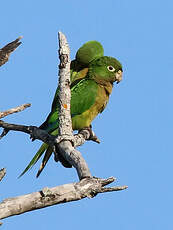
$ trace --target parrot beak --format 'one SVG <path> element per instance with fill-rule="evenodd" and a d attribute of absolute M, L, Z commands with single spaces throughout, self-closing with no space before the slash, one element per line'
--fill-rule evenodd
<path fill-rule="evenodd" d="M 124 71 L 120 70 L 117 72 L 116 71 L 115 80 L 117 83 L 118 84 L 122 79 L 122 72 Z"/>

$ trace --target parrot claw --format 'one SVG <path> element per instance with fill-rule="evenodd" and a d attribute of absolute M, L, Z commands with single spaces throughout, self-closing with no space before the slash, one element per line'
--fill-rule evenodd
<path fill-rule="evenodd" d="M 102 142 L 99 140 L 99 139 L 91 129 L 92 133 L 92 135 L 91 135 L 89 140 L 91 140 L 99 144 Z"/>

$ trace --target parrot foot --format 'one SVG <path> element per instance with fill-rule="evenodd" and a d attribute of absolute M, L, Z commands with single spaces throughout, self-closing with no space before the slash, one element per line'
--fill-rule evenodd
<path fill-rule="evenodd" d="M 101 142 L 92 129 L 91 125 L 90 127 L 86 127 L 80 130 L 79 132 L 80 134 L 84 134 L 85 136 L 85 131 L 88 131 L 90 135 L 88 139 L 86 140 L 91 140 L 95 142 L 100 144 Z"/>

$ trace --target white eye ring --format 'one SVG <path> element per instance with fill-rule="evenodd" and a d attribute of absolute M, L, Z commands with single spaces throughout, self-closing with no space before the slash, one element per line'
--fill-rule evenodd
<path fill-rule="evenodd" d="M 110 72 L 114 72 L 115 70 L 116 69 L 112 66 L 107 66 L 107 68 Z"/>

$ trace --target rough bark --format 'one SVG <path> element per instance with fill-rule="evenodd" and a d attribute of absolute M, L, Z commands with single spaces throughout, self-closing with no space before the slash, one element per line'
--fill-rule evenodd
<path fill-rule="evenodd" d="M 79 151 L 78 151 L 72 146 L 73 136 L 72 124 L 70 110 L 71 93 L 70 88 L 70 51 L 65 35 L 60 32 L 58 33 L 59 37 L 59 56 L 60 60 L 59 71 L 59 134 L 62 138 L 63 140 L 59 143 L 58 148 L 59 149 L 60 153 L 68 162 L 71 165 L 76 168 L 79 178 L 80 179 L 87 177 L 91 177 L 91 174 L 87 165 L 85 161 Z M 57 154 L 55 158 L 58 158 Z"/>
<path fill-rule="evenodd" d="M 40 191 L 12 198 L 5 199 L 0 205 L 0 219 L 3 219 L 12 216 L 21 214 L 30 211 L 43 208 L 54 205 L 74 201 L 80 200 L 87 197 L 91 198 L 95 196 L 99 193 L 101 193 L 124 190 L 128 186 L 114 187 L 108 188 L 103 186 L 111 183 L 115 180 L 113 177 L 108 179 L 90 178 L 86 178 L 77 183 L 66 184 L 64 185 L 51 188 L 45 188 Z"/>
<path fill-rule="evenodd" d="M 8 60 L 11 53 L 21 44 L 20 39 L 22 38 L 20 35 L 20 37 L 10 43 L 7 44 L 7 45 L 0 49 L 0 66 L 4 65 Z"/>
<path fill-rule="evenodd" d="M 60 61 L 59 70 L 59 116 L 59 135 L 61 136 L 65 136 L 65 139 L 68 135 L 71 139 L 73 134 L 71 117 L 70 110 L 71 93 L 70 88 L 70 51 L 65 35 L 60 32 L 58 33 L 59 41 L 59 57 Z"/>

